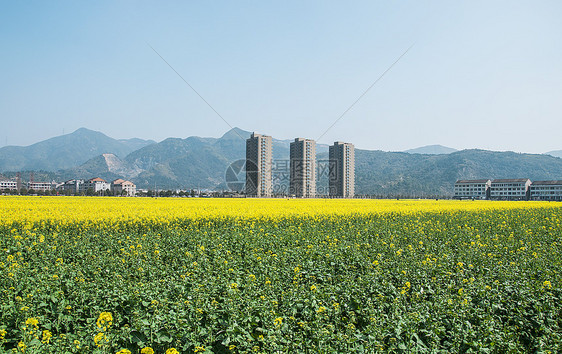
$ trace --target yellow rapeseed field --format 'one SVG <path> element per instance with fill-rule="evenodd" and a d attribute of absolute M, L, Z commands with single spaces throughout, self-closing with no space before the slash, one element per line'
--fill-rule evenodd
<path fill-rule="evenodd" d="M 37 353 L 150 353 L 392 352 L 562 352 L 562 203 L 424 200 L 244 199 L 77 197 L 0 197 L 0 352 Z"/>

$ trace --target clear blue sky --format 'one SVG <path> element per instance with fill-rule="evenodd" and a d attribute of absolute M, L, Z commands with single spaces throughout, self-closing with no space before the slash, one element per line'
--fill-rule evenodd
<path fill-rule="evenodd" d="M 478 148 L 541 153 L 562 148 L 562 34 L 562 1 L 414 1 L 176 1 L 4 1 L 0 3 L 0 117 L 2 125 L 0 145 L 26 145 L 86 126 L 115 138 L 136 137 L 160 141 L 168 137 L 220 136 L 230 128 L 148 47 L 149 42 L 231 125 L 287 140 L 298 136 L 317 139 L 389 65 L 415 41 L 415 47 L 339 122 L 319 142 L 348 141 L 364 149 L 401 150 L 434 143 L 459 148 Z"/>

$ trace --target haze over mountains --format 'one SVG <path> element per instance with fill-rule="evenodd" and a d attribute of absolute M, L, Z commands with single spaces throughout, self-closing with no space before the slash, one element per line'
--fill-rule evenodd
<path fill-rule="evenodd" d="M 414 154 L 447 154 L 458 151 L 456 149 L 439 145 L 427 145 L 429 146 L 425 146 L 417 148 L 405 150 L 404 152 Z"/>
<path fill-rule="evenodd" d="M 231 162 L 245 158 L 245 140 L 251 133 L 235 127 L 219 138 L 188 137 L 184 139 L 178 138 L 169 138 L 157 143 L 151 140 L 133 139 L 118 140 L 108 137 L 102 133 L 82 128 L 72 133 L 50 139 L 25 147 L 0 147 L 0 172 L 9 177 L 14 176 L 16 171 L 35 171 L 35 180 L 62 180 L 74 178 L 89 178 L 97 176 L 110 180 L 121 178 L 132 180 L 138 188 L 181 189 L 197 188 L 206 189 L 226 189 L 225 172 Z M 562 179 L 562 158 L 548 155 L 478 150 L 457 150 L 438 145 L 433 145 L 400 152 L 375 151 L 356 149 L 356 193 L 385 196 L 405 196 L 452 195 L 454 181 L 458 179 L 529 177 L 533 180 Z M 274 161 L 288 161 L 290 140 L 279 140 L 273 139 Z M 328 158 L 327 145 L 318 144 L 317 149 L 317 158 L 322 161 Z M 318 186 L 327 185 L 327 177 L 319 172 Z M 288 170 L 278 172 L 277 177 L 288 174 Z M 278 178 L 277 183 L 282 185 L 288 181 Z"/>

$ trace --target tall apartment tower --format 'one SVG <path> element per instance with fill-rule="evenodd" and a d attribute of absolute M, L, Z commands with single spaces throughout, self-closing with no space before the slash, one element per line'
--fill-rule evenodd
<path fill-rule="evenodd" d="M 315 197 L 316 193 L 316 172 L 315 165 L 316 145 L 314 140 L 300 138 L 296 138 L 290 145 L 290 194 L 299 197 Z"/>
<path fill-rule="evenodd" d="M 263 197 L 270 197 L 273 191 L 272 178 L 272 137 L 260 134 L 252 133 L 250 137 L 246 141 L 246 194 L 250 196 Z"/>
<path fill-rule="evenodd" d="M 329 148 L 329 192 L 330 196 L 335 197 L 350 198 L 354 197 L 355 177 L 355 172 L 354 145 L 350 143 L 336 142 L 331 146 Z"/>

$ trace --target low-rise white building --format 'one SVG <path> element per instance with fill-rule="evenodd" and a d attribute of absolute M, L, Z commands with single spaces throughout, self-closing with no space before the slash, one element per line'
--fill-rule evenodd
<path fill-rule="evenodd" d="M 132 182 L 121 179 L 116 179 L 118 180 L 114 180 L 111 184 L 111 188 L 115 195 L 116 194 L 123 194 L 124 191 L 128 196 L 135 196 L 136 194 L 136 185 Z"/>
<path fill-rule="evenodd" d="M 44 191 L 49 191 L 56 188 L 56 182 L 28 182 L 27 185 L 27 189 L 37 191 L 41 191 L 46 192 Z"/>
<path fill-rule="evenodd" d="M 531 183 L 530 190 L 530 195 L 532 200 L 560 201 L 562 201 L 562 180 L 552 180 L 550 181 L 535 181 Z"/>
<path fill-rule="evenodd" d="M 490 199 L 503 200 L 529 200 L 529 188 L 531 184 L 531 180 L 526 178 L 521 178 L 519 179 L 496 179 L 491 182 L 490 191 Z"/>
<path fill-rule="evenodd" d="M 0 190 L 7 190 L 5 189 L 13 190 L 17 190 L 18 185 L 16 180 L 3 179 L 1 180 L 0 181 Z"/>
<path fill-rule="evenodd" d="M 454 198 L 459 199 L 488 199 L 489 195 L 489 189 L 491 185 L 491 181 L 488 179 L 480 179 L 478 180 L 457 180 L 454 186 Z"/>

